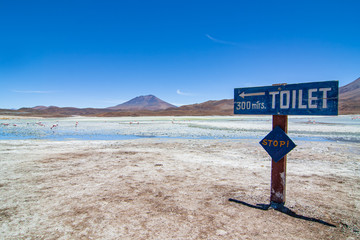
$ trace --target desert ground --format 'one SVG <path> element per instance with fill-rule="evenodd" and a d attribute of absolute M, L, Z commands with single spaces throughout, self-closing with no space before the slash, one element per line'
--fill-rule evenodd
<path fill-rule="evenodd" d="M 0 126 L 0 239 L 272 239 L 360 239 L 360 122 L 355 115 L 323 118 L 294 118 L 289 121 L 289 136 L 298 146 L 287 155 L 286 213 L 270 208 L 266 211 L 260 207 L 269 204 L 270 192 L 271 159 L 258 142 L 271 130 L 271 118 L 174 118 L 118 118 L 114 119 L 84 118 L 53 119 L 3 118 L 0 123 L 9 124 Z"/>

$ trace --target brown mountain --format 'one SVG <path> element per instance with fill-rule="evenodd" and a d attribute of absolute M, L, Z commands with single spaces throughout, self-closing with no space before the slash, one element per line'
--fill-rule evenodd
<path fill-rule="evenodd" d="M 35 106 L 37 107 L 33 107 L 32 109 L 39 110 L 44 110 L 50 108 L 46 106 Z"/>
<path fill-rule="evenodd" d="M 158 98 L 153 95 L 149 95 L 145 96 L 139 96 L 132 99 L 122 104 L 117 105 L 113 107 L 112 107 L 107 108 L 111 110 L 132 111 L 138 111 L 145 110 L 154 111 L 163 110 L 171 108 L 176 108 L 176 106 L 170 104 Z"/>
<path fill-rule="evenodd" d="M 360 112 L 360 78 L 359 78 L 354 81 L 342 87 L 340 87 L 339 92 L 339 114 L 359 114 Z"/>
<path fill-rule="evenodd" d="M 343 98 L 347 98 L 352 97 L 355 95 L 359 95 L 355 93 L 359 93 L 360 85 L 360 77 L 352 82 L 342 87 L 340 87 L 339 91 L 340 95 L 343 95 Z"/>

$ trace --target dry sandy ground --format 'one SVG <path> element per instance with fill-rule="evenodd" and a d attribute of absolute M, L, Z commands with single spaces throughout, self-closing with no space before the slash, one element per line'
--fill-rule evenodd
<path fill-rule="evenodd" d="M 7 239 L 276 239 L 360 239 L 360 143 L 312 142 L 296 142 L 297 146 L 288 156 L 287 183 L 287 207 L 297 214 L 297 218 L 272 209 L 265 211 L 227 200 L 232 198 L 251 204 L 269 204 L 271 163 L 267 154 L 255 140 L 199 140 L 177 139 L 139 139 L 124 141 L 68 141 L 16 140 L 0 141 L 0 239 Z"/>

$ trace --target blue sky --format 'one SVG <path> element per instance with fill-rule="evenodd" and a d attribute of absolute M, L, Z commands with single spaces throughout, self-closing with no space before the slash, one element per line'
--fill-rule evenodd
<path fill-rule="evenodd" d="M 341 87 L 360 77 L 360 0 L 263 1 L 223 0 L 219 1 L 173 0 L 164 1 L 132 0 L 125 1 L 89 0 L 42 0 L 0 0 L 0 108 L 15 108 L 45 105 L 84 107 L 107 107 L 119 104 L 139 95 L 153 94 L 170 103 L 177 105 L 191 104 L 207 101 L 233 98 L 233 89 L 239 87 L 264 86 L 276 83 L 296 83 L 335 80 L 339 80 Z"/>

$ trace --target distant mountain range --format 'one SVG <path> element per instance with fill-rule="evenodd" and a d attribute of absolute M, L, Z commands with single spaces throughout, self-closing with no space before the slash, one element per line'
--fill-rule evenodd
<path fill-rule="evenodd" d="M 68 107 L 62 108 L 54 106 L 38 106 L 31 108 L 23 108 L 16 110 L 0 109 L 0 114 L 5 115 L 38 116 L 45 117 L 63 117 L 75 115 L 112 117 L 119 116 L 184 116 L 225 115 L 233 115 L 233 108 L 234 106 L 233 99 L 226 99 L 188 105 L 177 107 L 162 100 L 152 95 L 148 95 L 144 96 L 138 96 L 124 103 L 108 108 L 78 108 Z M 360 77 L 346 86 L 340 87 L 339 92 L 339 114 L 360 114 Z"/>

